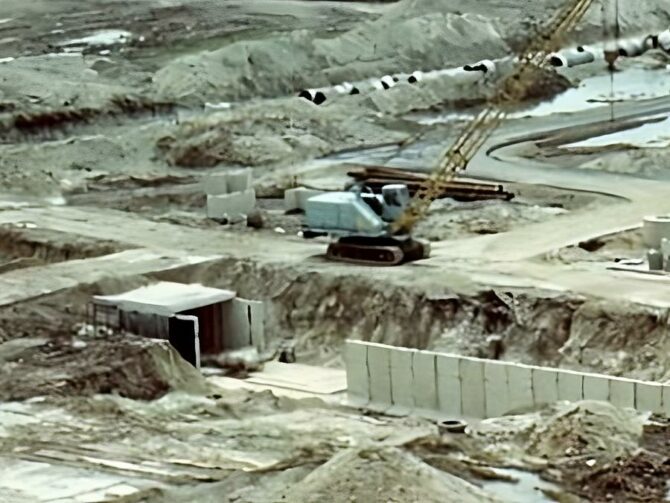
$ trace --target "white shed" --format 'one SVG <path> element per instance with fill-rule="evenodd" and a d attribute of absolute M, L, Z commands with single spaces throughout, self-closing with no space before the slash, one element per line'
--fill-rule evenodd
<path fill-rule="evenodd" d="M 159 282 L 120 294 L 95 296 L 92 300 L 93 325 L 102 324 L 115 330 L 153 338 L 168 339 L 183 357 L 198 367 L 201 354 L 215 354 L 248 346 L 254 346 L 260 351 L 265 350 L 263 303 L 239 298 L 233 291 L 207 287 L 200 284 L 187 284 L 168 282 Z"/>

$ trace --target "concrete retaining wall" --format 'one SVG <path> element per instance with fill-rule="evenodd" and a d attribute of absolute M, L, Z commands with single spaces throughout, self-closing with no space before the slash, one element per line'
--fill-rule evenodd
<path fill-rule="evenodd" d="M 487 418 L 535 408 L 558 401 L 598 400 L 611 402 L 614 406 L 629 407 L 670 416 L 670 384 L 646 382 L 595 374 L 466 357 L 452 354 L 423 351 L 358 341 L 346 341 L 345 356 L 349 399 L 353 405 L 393 414 L 415 414 L 433 418 Z"/>

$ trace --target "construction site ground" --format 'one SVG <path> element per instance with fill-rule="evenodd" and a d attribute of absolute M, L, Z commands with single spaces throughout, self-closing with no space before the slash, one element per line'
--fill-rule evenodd
<path fill-rule="evenodd" d="M 670 426 L 666 420 L 594 402 L 561 404 L 513 416 L 470 423 L 465 434 L 441 434 L 433 421 L 370 414 L 346 405 L 341 349 L 348 338 L 483 357 L 502 351 L 501 359 L 666 382 L 670 377 L 670 275 L 645 272 L 641 226 L 644 216 L 670 214 L 670 137 L 661 125 L 670 114 L 669 57 L 660 50 L 620 61 L 612 82 L 603 62 L 548 73 L 532 99 L 519 105 L 479 152 L 464 174 L 470 179 L 499 183 L 516 196 L 512 200 L 436 201 L 415 234 L 431 241 L 431 258 L 398 267 L 364 267 L 326 261 L 327 240 L 301 238 L 302 214 L 284 214 L 283 190 L 301 185 L 324 190 L 342 190 L 353 166 L 392 166 L 426 174 L 490 93 L 491 81 L 461 86 L 438 81 L 334 98 L 319 106 L 297 97 L 299 90 L 417 70 L 445 69 L 512 54 L 535 20 L 546 18 L 563 3 L 558 0 L 526 2 L 415 0 L 368 2 L 304 0 L 33 0 L 29 2 L 0 1 L 0 499 L 4 502 L 294 502 L 667 501 L 670 468 Z M 302 367 L 273 363 L 248 380 L 223 376 L 220 370 L 195 371 L 165 343 L 92 332 L 85 322 L 90 295 L 119 293 L 158 280 L 201 283 L 265 302 L 266 337 L 275 348 L 290 341 Z M 207 220 L 202 180 L 214 170 L 252 166 L 262 226 Z M 620 5 L 621 33 L 630 37 L 668 29 L 668 0 L 646 0 Z M 597 1 L 565 45 L 597 43 L 605 35 Z M 276 386 L 277 372 L 296 385 Z"/>

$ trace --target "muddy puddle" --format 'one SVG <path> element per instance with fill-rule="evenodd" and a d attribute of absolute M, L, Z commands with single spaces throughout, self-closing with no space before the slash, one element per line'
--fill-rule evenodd
<path fill-rule="evenodd" d="M 542 480 L 537 474 L 530 472 L 517 469 L 507 468 L 503 469 L 499 468 L 491 468 L 494 472 L 502 477 L 513 479 L 513 481 L 499 480 L 495 480 L 486 482 L 482 485 L 484 489 L 496 495 L 501 499 L 505 501 L 514 501 L 518 503 L 550 503 L 556 501 L 545 496 L 543 491 L 561 491 L 558 487 L 548 482 Z"/>
<path fill-rule="evenodd" d="M 544 117 L 556 114 L 564 114 L 580 112 L 589 109 L 598 108 L 609 102 L 637 101 L 666 96 L 668 92 L 669 69 L 656 69 L 633 68 L 614 74 L 613 82 L 608 74 L 588 78 L 581 81 L 577 87 L 567 90 L 550 101 L 546 101 L 526 109 L 510 114 L 508 118 Z M 451 112 L 439 114 L 414 114 L 408 117 L 423 125 L 431 125 L 471 119 L 473 115 L 466 112 Z"/>
<path fill-rule="evenodd" d="M 512 118 L 549 116 L 553 114 L 578 112 L 586 109 L 601 107 L 603 103 L 625 101 L 637 101 L 666 96 L 668 92 L 668 80 L 670 76 L 670 70 L 660 70 L 633 68 L 615 74 L 613 82 L 609 75 L 601 75 L 583 80 L 576 88 L 570 89 L 549 102 L 542 103 L 528 110 L 518 112 L 512 115 Z"/>

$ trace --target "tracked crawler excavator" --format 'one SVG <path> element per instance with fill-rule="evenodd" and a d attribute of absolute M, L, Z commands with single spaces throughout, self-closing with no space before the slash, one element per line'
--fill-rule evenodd
<path fill-rule="evenodd" d="M 425 217 L 431 204 L 440 194 L 444 183 L 450 181 L 460 172 L 464 170 L 480 148 L 505 118 L 507 107 L 522 100 L 535 82 L 535 69 L 549 66 L 548 55 L 560 47 L 562 37 L 574 28 L 590 7 L 594 0 L 570 0 L 533 36 L 516 58 L 513 70 L 499 81 L 492 97 L 485 108 L 465 127 L 453 145 L 443 153 L 434 171 L 410 199 L 406 185 L 388 185 L 383 188 L 381 195 L 369 193 L 360 188 L 349 192 L 328 193 L 310 198 L 306 204 L 303 237 L 328 236 L 333 239 L 327 250 L 327 259 L 363 264 L 395 265 L 428 257 L 430 252 L 428 243 L 412 237 L 412 231 L 417 222 Z"/>

